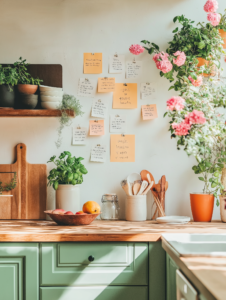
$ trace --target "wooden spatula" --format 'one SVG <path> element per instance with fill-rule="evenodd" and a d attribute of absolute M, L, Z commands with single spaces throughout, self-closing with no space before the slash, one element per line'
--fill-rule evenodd
<path fill-rule="evenodd" d="M 141 175 L 141 179 L 147 181 L 148 181 L 147 174 L 149 174 L 151 179 L 152 182 L 153 180 L 155 184 L 155 181 L 153 176 L 150 172 L 146 170 L 142 170 L 140 174 Z"/>
<path fill-rule="evenodd" d="M 133 189 L 133 195 L 137 195 L 140 190 L 142 182 L 141 180 L 138 180 L 134 182 Z"/>

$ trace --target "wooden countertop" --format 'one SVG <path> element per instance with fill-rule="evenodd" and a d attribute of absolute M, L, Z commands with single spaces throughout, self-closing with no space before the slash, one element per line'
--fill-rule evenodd
<path fill-rule="evenodd" d="M 226 224 L 219 221 L 208 223 L 200 223 L 190 222 L 184 225 L 168 225 L 158 224 L 154 221 L 137 222 L 119 221 L 107 221 L 95 220 L 92 224 L 85 226 L 57 226 L 55 222 L 47 221 L 17 220 L 2 220 L 0 223 L 0 242 L 64 242 L 68 241 L 89 242 L 117 241 L 138 242 L 152 242 L 160 240 L 163 233 L 226 233 Z"/>

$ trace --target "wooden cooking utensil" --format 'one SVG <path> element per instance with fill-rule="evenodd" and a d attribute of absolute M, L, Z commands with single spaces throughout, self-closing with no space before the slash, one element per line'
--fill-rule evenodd
<path fill-rule="evenodd" d="M 146 195 L 151 188 L 153 186 L 154 182 L 150 182 L 152 183 L 149 183 L 148 187 L 143 191 L 142 195 Z"/>
<path fill-rule="evenodd" d="M 127 195 L 130 195 L 129 186 L 127 180 L 123 180 L 121 183 L 121 185 L 123 189 Z"/>
<path fill-rule="evenodd" d="M 149 174 L 151 179 L 152 182 L 153 180 L 155 184 L 155 181 L 153 176 L 150 172 L 146 170 L 142 170 L 140 174 L 141 175 L 141 179 L 147 181 L 148 181 L 147 174 Z"/>
<path fill-rule="evenodd" d="M 7 198 L 7 201 L 1 202 L 0 200 L 0 209 L 9 212 L 1 219 L 45 219 L 45 215 L 47 190 L 47 168 L 46 164 L 29 164 L 26 160 L 26 145 L 21 143 L 16 146 L 17 158 L 15 164 L 1 165 L 0 166 L 1 181 L 5 182 L 9 182 L 9 173 L 12 177 L 12 173 L 16 172 L 17 182 L 16 188 L 9 193 L 13 196 Z"/>
<path fill-rule="evenodd" d="M 164 212 L 165 210 L 165 192 L 166 182 L 166 178 L 164 174 L 161 178 L 160 188 L 161 186 L 160 193 L 160 197 L 159 199 L 163 209 Z"/>
<path fill-rule="evenodd" d="M 141 195 L 147 187 L 148 186 L 148 182 L 144 180 L 143 179 L 141 187 L 138 193 L 138 195 Z"/>
<path fill-rule="evenodd" d="M 138 180 L 134 182 L 133 189 L 133 195 L 137 195 L 140 190 L 142 183 L 142 181 L 140 180 Z"/>

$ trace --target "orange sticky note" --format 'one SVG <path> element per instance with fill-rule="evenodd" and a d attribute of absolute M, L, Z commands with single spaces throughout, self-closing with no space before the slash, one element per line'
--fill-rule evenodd
<path fill-rule="evenodd" d="M 101 74 L 102 72 L 102 53 L 84 53 L 84 74 Z"/>
<path fill-rule="evenodd" d="M 116 83 L 115 86 L 115 90 L 113 94 L 113 108 L 116 109 L 130 109 L 137 108 L 137 84 L 135 83 Z"/>
<path fill-rule="evenodd" d="M 104 120 L 90 120 L 89 123 L 90 127 L 89 125 L 90 131 L 90 135 L 95 135 L 99 136 L 104 135 Z"/>
<path fill-rule="evenodd" d="M 103 78 L 98 78 L 98 92 L 100 93 L 104 93 L 113 92 L 115 89 L 115 78 L 111 78 L 105 77 Z"/>
<path fill-rule="evenodd" d="M 111 135 L 111 152 L 110 161 L 113 162 L 135 162 L 135 135 Z"/>
<path fill-rule="evenodd" d="M 158 117 L 156 104 L 153 104 L 149 105 L 142 105 L 142 114 L 143 120 L 149 120 L 154 119 Z"/>

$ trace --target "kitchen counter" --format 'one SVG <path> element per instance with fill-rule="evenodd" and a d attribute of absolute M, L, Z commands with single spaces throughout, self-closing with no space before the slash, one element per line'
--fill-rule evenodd
<path fill-rule="evenodd" d="M 95 220 L 92 224 L 85 226 L 57 226 L 55 222 L 49 221 L 15 220 L 2 220 L 0 223 L 0 242 L 65 242 L 69 241 L 74 242 L 113 242 L 111 241 L 118 242 L 122 241 L 133 242 L 154 242 L 160 240 L 163 233 L 226 233 L 226 224 L 216 221 L 209 223 L 201 223 L 189 222 L 188 224 L 180 225 L 170 225 L 158 224 L 154 221 L 137 222 L 119 221 L 107 221 Z"/>

